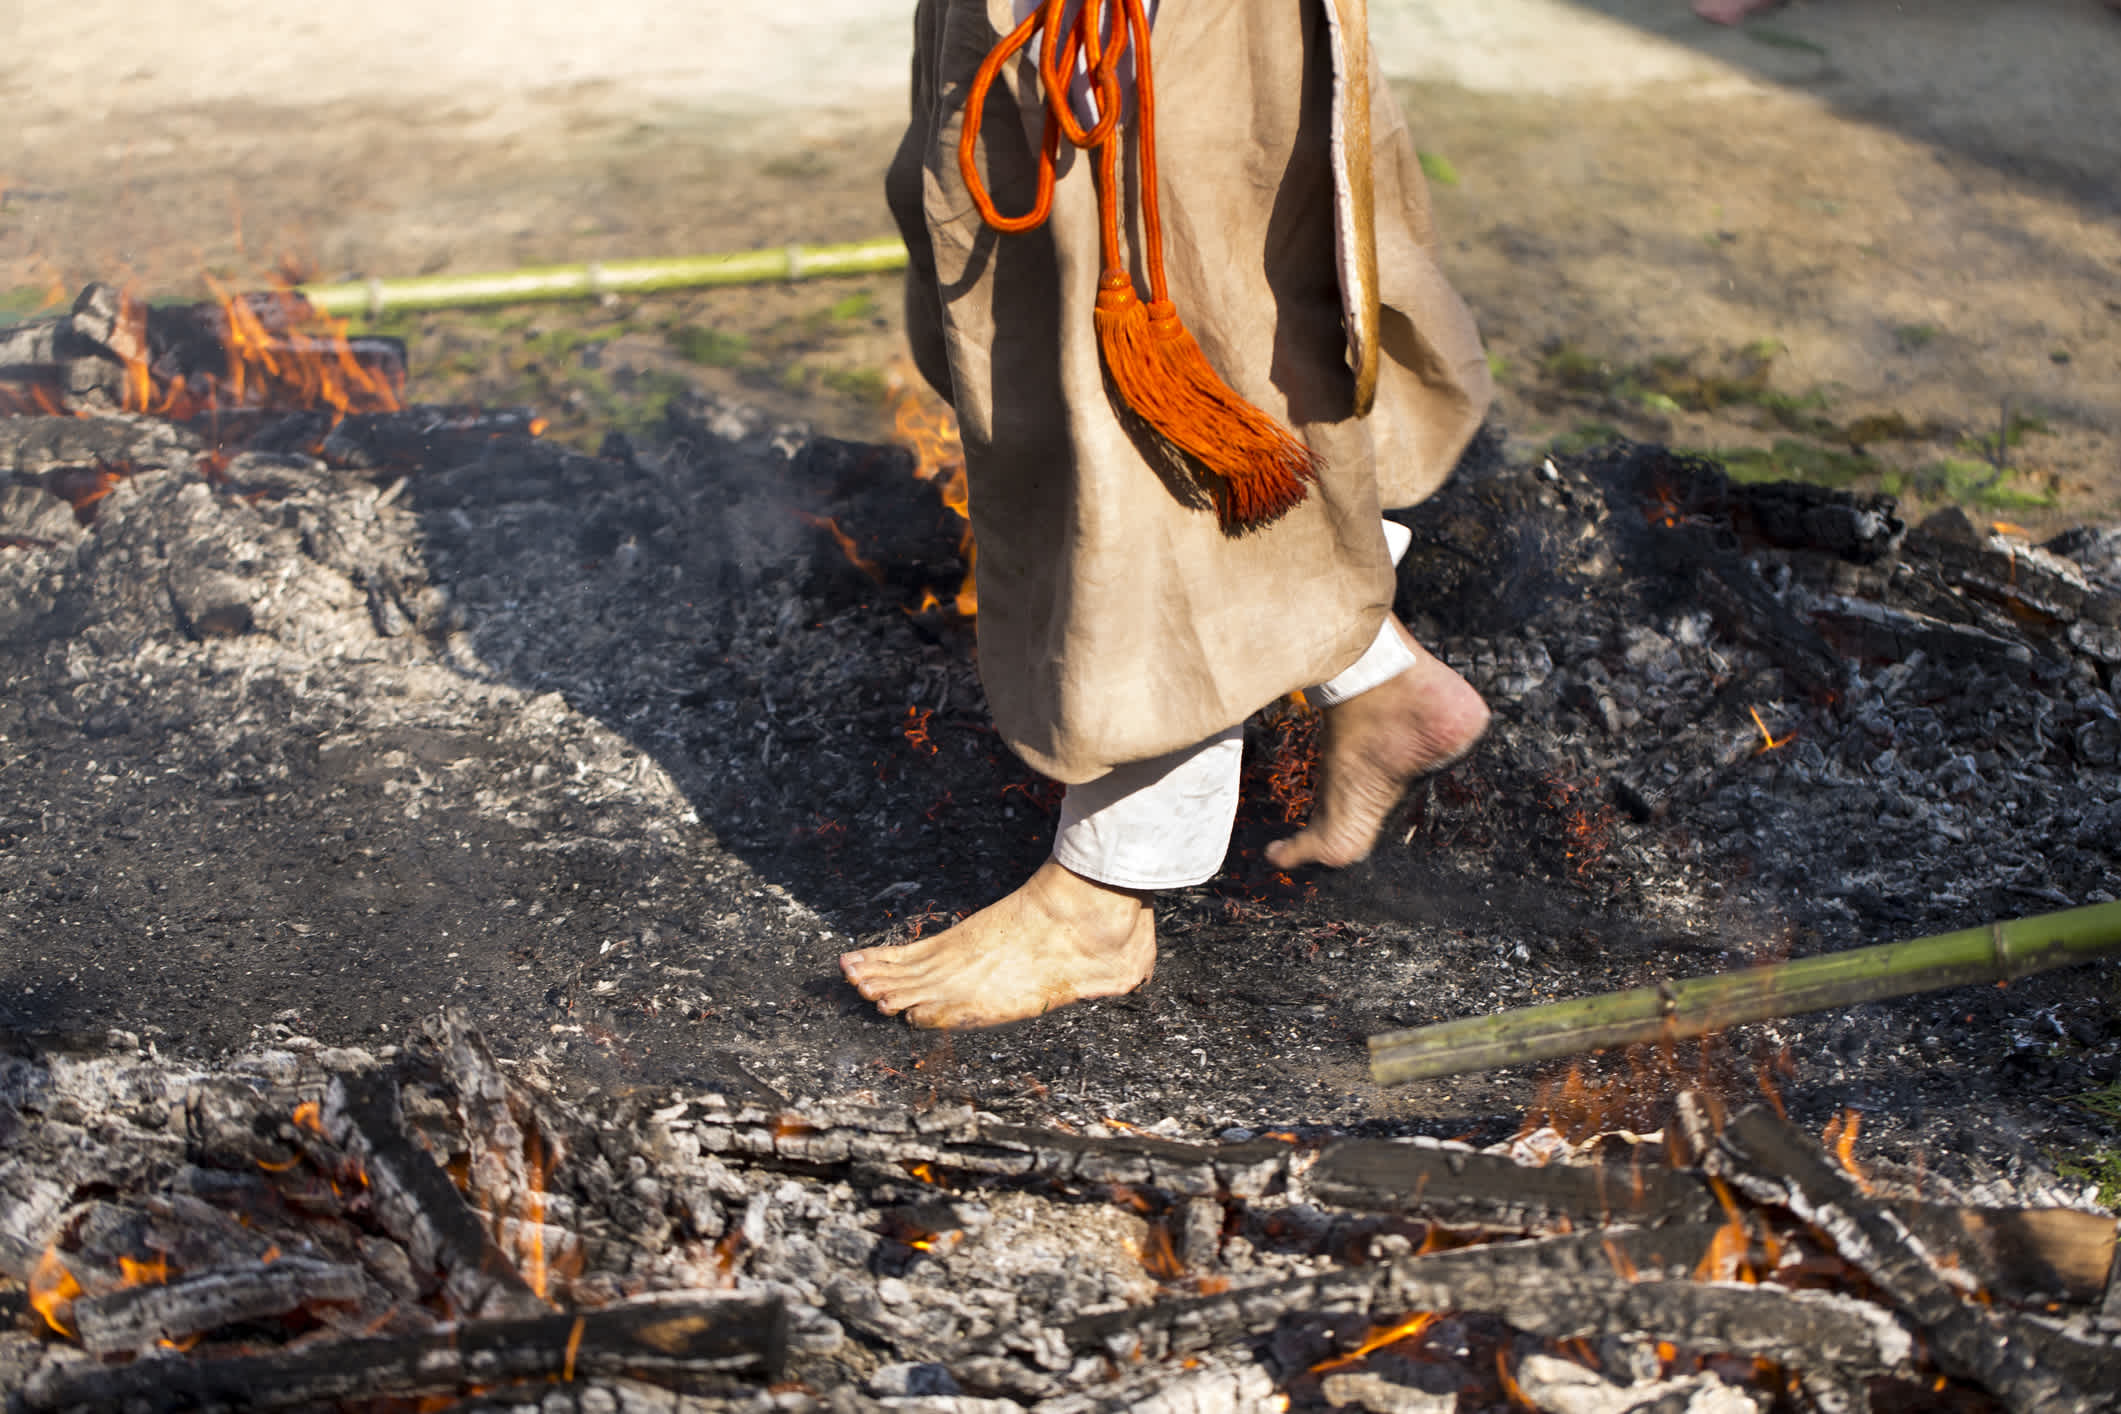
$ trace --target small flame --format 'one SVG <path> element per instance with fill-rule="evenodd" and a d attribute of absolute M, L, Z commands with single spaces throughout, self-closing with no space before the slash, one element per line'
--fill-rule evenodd
<path fill-rule="evenodd" d="M 547 1206 L 547 1192 L 555 1158 L 534 1129 L 525 1138 L 525 1157 L 528 1186 L 520 1201 L 525 1233 L 522 1272 L 525 1282 L 540 1299 L 547 1298 L 551 1272 L 545 1244 L 544 1218 Z M 570 1345 L 569 1357 L 571 1362 L 573 1350 Z"/>
<path fill-rule="evenodd" d="M 884 572 L 876 561 L 860 554 L 855 539 L 844 531 L 835 519 L 797 510 L 793 513 L 805 523 L 827 531 L 836 542 L 848 561 L 873 581 L 880 583 L 884 580 Z"/>
<path fill-rule="evenodd" d="M 118 1260 L 124 1286 L 163 1285 L 170 1280 L 171 1270 L 165 1258 L 158 1256 L 146 1263 L 121 1255 Z"/>
<path fill-rule="evenodd" d="M 1540 1408 L 1525 1393 L 1518 1384 L 1509 1365 L 1507 1347 L 1499 1344 L 1494 1352 L 1498 1379 L 1504 1394 L 1514 1407 L 1533 1409 Z"/>
<path fill-rule="evenodd" d="M 71 1304 L 83 1291 L 54 1244 L 45 1250 L 32 1273 L 28 1286 L 30 1303 L 52 1330 L 63 1336 L 71 1338 L 76 1334 L 70 1323 Z"/>
<path fill-rule="evenodd" d="M 1423 1312 L 1412 1315 L 1393 1325 L 1373 1328 L 1355 1350 L 1310 1366 L 1310 1372 L 1316 1374 L 1338 1369 L 1359 1362 L 1376 1351 L 1419 1336 L 1440 1318 L 1435 1312 Z"/>
<path fill-rule="evenodd" d="M 1763 720 L 1757 708 L 1748 707 L 1748 710 L 1764 741 L 1760 754 L 1779 749 L 1795 739 L 1795 731 L 1777 740 Z"/>
<path fill-rule="evenodd" d="M 1725 1225 L 1718 1229 L 1693 1275 L 1697 1281 L 1739 1281 L 1756 1285 L 1758 1280 L 1750 1264 L 1750 1232 L 1727 1182 L 1711 1174 L 1709 1183 L 1727 1218 Z"/>
<path fill-rule="evenodd" d="M 1867 1174 L 1854 1157 L 1853 1151 L 1861 1128 L 1861 1112 L 1849 1107 L 1829 1122 L 1822 1134 L 1822 1144 L 1831 1149 L 1840 1165 L 1865 1193 L 1870 1191 L 1870 1184 Z"/>
<path fill-rule="evenodd" d="M 941 502 L 964 523 L 959 549 L 966 562 L 966 574 L 952 601 L 957 614 L 965 618 L 977 616 L 976 566 L 977 548 L 969 518 L 969 488 L 960 431 L 954 411 L 920 387 L 915 379 L 899 374 L 894 417 L 897 442 L 916 455 L 915 479 L 937 483 Z M 925 612 L 938 603 L 930 591 L 919 612 Z"/>
<path fill-rule="evenodd" d="M 1135 1252 L 1146 1272 L 1162 1281 L 1176 1281 L 1186 1275 L 1185 1265 L 1178 1255 L 1169 1229 L 1161 1222 L 1151 1222 L 1147 1229 L 1146 1244 Z"/>
<path fill-rule="evenodd" d="M 318 1101 L 306 1101 L 297 1105 L 291 1116 L 292 1122 L 298 1127 L 306 1130 L 320 1137 L 324 1137 L 324 1130 L 321 1121 L 321 1107 Z"/>
<path fill-rule="evenodd" d="M 941 1182 L 936 1176 L 930 1164 L 924 1161 L 916 1161 L 906 1165 L 908 1174 L 918 1181 L 926 1184 L 937 1185 Z"/>

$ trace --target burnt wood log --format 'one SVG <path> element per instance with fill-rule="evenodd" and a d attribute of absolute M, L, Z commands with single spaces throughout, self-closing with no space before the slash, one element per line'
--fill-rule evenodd
<path fill-rule="evenodd" d="M 651 1144 L 680 1163 L 703 1154 L 847 1175 L 862 1181 L 902 1181 L 923 1167 L 938 1182 L 945 1173 L 1087 1186 L 1120 1184 L 1156 1188 L 1174 1197 L 1254 1198 L 1284 1186 L 1294 1147 L 1271 1139 L 1222 1144 L 1193 1144 L 1142 1136 L 1095 1138 L 979 1120 L 970 1108 L 942 1109 L 923 1114 L 848 1106 L 791 1114 L 758 1107 L 688 1103 L 650 1117 Z"/>
<path fill-rule="evenodd" d="M 1291 1313 L 1370 1312 L 1373 1316 L 1442 1311 L 1490 1313 L 1521 1330 L 1559 1340 L 1648 1332 L 1690 1351 L 1764 1359 L 1796 1369 L 1823 1366 L 1847 1373 L 1913 1377 L 1914 1340 L 1908 1331 L 1880 1306 L 1836 1294 L 1688 1279 L 1721 1225 L 1686 1224 L 1649 1231 L 1585 1234 L 1463 1249 L 1080 1318 L 1062 1331 L 1072 1347 L 1126 1358 L 1183 1353 L 1260 1335 Z"/>
<path fill-rule="evenodd" d="M 1568 1224 L 1655 1224 L 1712 1222 L 1721 1208 L 1700 1172 L 1658 1164 L 1526 1166 L 1506 1157 L 1415 1142 L 1356 1140 L 1331 1145 L 1304 1178 L 1312 1197 L 1334 1205 L 1418 1217 L 1453 1226 L 1481 1226 L 1526 1231 Z M 1997 1295 L 2026 1305 L 2058 1301 L 2095 1308 L 2109 1297 L 2109 1271 L 2116 1254 L 2116 1223 L 2107 1217 L 2065 1209 L 1978 1209 L 1896 1199 L 1892 1207 L 1923 1242 Z"/>
<path fill-rule="evenodd" d="M 1305 1186 L 1315 1199 L 1340 1206 L 1424 1217 L 1448 1225 L 1533 1230 L 1562 1224 L 1625 1224 L 1706 1223 L 1718 1219 L 1719 1205 L 1698 1174 L 1660 1164 L 1525 1165 L 1507 1157 L 1417 1141 L 1348 1140 L 1329 1146 L 1305 1176 Z"/>
<path fill-rule="evenodd" d="M 98 417 L 0 417 L 0 475 L 38 477 L 60 467 L 106 465 L 135 471 L 188 466 L 201 442 L 189 429 L 161 420 L 124 413 Z"/>
<path fill-rule="evenodd" d="M 362 1166 L 379 1223 L 408 1249 L 415 1269 L 441 1270 L 453 1310 L 481 1315 L 523 1315 L 547 1309 L 484 1228 L 441 1168 L 407 1138 L 400 1123 L 396 1082 L 381 1072 L 334 1077 L 321 1110 L 325 1135 Z"/>
<path fill-rule="evenodd" d="M 740 1297 L 632 1306 L 580 1314 L 464 1323 L 433 1335 L 385 1340 L 353 1340 L 271 1354 L 212 1359 L 148 1358 L 124 1366 L 47 1366 L 27 1381 L 19 1397 L 28 1410 L 86 1413 L 119 1409 L 138 1414 L 221 1408 L 275 1409 L 353 1399 L 441 1394 L 511 1381 L 626 1378 L 686 1393 L 731 1392 L 747 1381 L 777 1381 L 785 1370 L 788 1321 L 780 1299 Z"/>
<path fill-rule="evenodd" d="M 1891 1206 L 1870 1198 L 1806 1136 L 1764 1108 L 1754 1107 L 1735 1117 L 1704 1164 L 1754 1201 L 1785 1208 L 1806 1222 L 1848 1262 L 1862 1272 L 1924 1336 L 1941 1368 L 1986 1387 L 2014 1411 L 2075 1411 L 2109 1407 L 2121 1388 L 2121 1353 L 2110 1344 L 2080 1338 L 1997 1309 L 1971 1305 L 1940 1271 L 1925 1244 Z"/>
<path fill-rule="evenodd" d="M 161 1341 L 179 1343 L 230 1324 L 286 1314 L 312 1302 L 344 1303 L 359 1300 L 367 1286 L 359 1267 L 289 1256 L 273 1262 L 225 1268 L 163 1284 L 129 1286 L 100 1296 L 76 1298 L 71 1311 L 82 1346 L 94 1355 L 150 1351 Z"/>

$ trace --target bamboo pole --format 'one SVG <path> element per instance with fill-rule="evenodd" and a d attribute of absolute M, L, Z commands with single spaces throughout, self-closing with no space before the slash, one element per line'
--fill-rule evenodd
<path fill-rule="evenodd" d="M 1925 938 L 1840 952 L 1721 975 L 1661 982 L 1656 985 L 1372 1036 L 1369 1040 L 1373 1080 L 1389 1084 L 1538 1061 L 1622 1045 L 1698 1036 L 1727 1026 L 1950 987 L 2008 980 L 2121 952 L 2121 901 L 1990 924 Z"/>
<path fill-rule="evenodd" d="M 303 286 L 296 291 L 321 313 L 339 316 L 364 315 L 373 319 L 387 310 L 429 309 L 586 298 L 607 294 L 635 294 L 691 288 L 884 272 L 903 268 L 907 258 L 904 244 L 894 237 L 848 244 L 804 245 L 703 255 L 521 268 L 511 271 L 423 276 Z"/>

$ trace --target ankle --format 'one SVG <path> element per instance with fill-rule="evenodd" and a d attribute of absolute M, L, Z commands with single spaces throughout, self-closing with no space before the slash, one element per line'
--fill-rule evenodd
<path fill-rule="evenodd" d="M 1152 907 L 1152 892 L 1122 888 L 1084 876 L 1049 858 L 1029 880 L 1025 890 L 1028 900 L 1053 922 L 1102 933 L 1132 929 Z"/>

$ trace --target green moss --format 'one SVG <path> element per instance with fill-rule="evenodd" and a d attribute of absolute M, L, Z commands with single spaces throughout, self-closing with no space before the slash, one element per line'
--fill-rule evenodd
<path fill-rule="evenodd" d="M 880 405 L 887 401 L 889 394 L 889 379 L 882 370 L 868 367 L 832 368 L 823 371 L 820 376 L 821 383 L 833 392 L 858 401 Z"/>
<path fill-rule="evenodd" d="M 826 317 L 833 322 L 844 322 L 867 319 L 874 316 L 876 309 L 876 300 L 871 292 L 865 290 L 855 292 L 836 301 L 826 309 Z"/>
<path fill-rule="evenodd" d="M 1994 509 L 2019 510 L 2051 508 L 2057 501 L 2053 487 L 2043 489 L 2016 484 L 2022 473 L 2007 466 L 1999 468 L 1987 461 L 1949 456 L 1914 473 L 1910 481 L 1911 488 L 1929 500 L 1969 503 Z"/>
<path fill-rule="evenodd" d="M 1446 187 L 1457 187 L 1460 183 L 1460 176 L 1454 164 L 1446 157 L 1438 153 L 1423 151 L 1417 153 L 1420 165 L 1429 182 Z"/>
<path fill-rule="evenodd" d="M 2121 1148 L 2093 1148 L 2060 1157 L 2055 1167 L 2062 1177 L 2078 1182 L 2097 1185 L 2097 1201 L 2110 1210 L 2121 1206 Z"/>
<path fill-rule="evenodd" d="M 1619 376 L 1607 362 L 1587 352 L 1569 345 L 1562 345 L 1549 352 L 1542 361 L 1542 368 L 1546 375 L 1565 387 L 1576 391 L 1604 393 L 1610 391 Z"/>
<path fill-rule="evenodd" d="M 1941 332 L 1936 326 L 1925 324 L 1898 325 L 1894 331 L 1895 338 L 1903 351 L 1910 352 L 1922 349 L 1934 341 Z"/>
<path fill-rule="evenodd" d="M 1845 487 L 1879 470 L 1876 461 L 1864 455 L 1786 438 L 1777 440 L 1771 448 L 1718 448 L 1699 452 L 1721 464 L 1734 480 L 1744 482 L 1795 480 L 1832 487 Z"/>
<path fill-rule="evenodd" d="M 1505 379 L 1510 367 L 1508 358 L 1493 349 L 1486 351 L 1487 366 L 1492 379 L 1499 383 Z"/>
<path fill-rule="evenodd" d="M 22 322 L 32 317 L 49 312 L 56 315 L 64 306 L 49 303 L 49 291 L 27 287 L 18 287 L 10 290 L 0 290 L 0 327 Z"/>
<path fill-rule="evenodd" d="M 1570 432 L 1554 437 L 1550 443 L 1550 450 L 1559 456 L 1570 456 L 1622 439 L 1624 434 L 1617 427 L 1601 422 L 1578 423 Z"/>
<path fill-rule="evenodd" d="M 688 324 L 673 328 L 668 335 L 669 343 L 684 358 L 692 363 L 719 368 L 734 368 L 746 362 L 752 353 L 749 338 L 741 333 L 732 333 L 713 328 Z"/>

